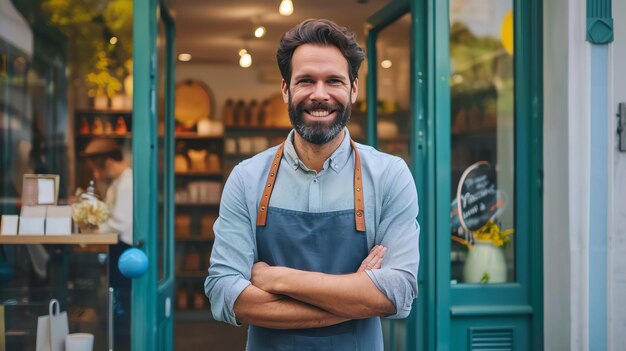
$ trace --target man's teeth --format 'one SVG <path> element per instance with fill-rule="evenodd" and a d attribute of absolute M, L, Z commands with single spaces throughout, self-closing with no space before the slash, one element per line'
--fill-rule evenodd
<path fill-rule="evenodd" d="M 310 113 L 312 116 L 319 117 L 324 117 L 329 115 L 330 113 L 330 111 L 324 110 L 314 110 L 310 111 Z"/>

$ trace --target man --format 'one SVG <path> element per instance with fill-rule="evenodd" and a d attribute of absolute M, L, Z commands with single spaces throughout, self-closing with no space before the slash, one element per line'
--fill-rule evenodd
<path fill-rule="evenodd" d="M 131 280 L 122 275 L 118 267 L 118 262 L 121 254 L 133 245 L 133 176 L 132 169 L 124 157 L 122 150 L 114 140 L 108 139 L 93 139 L 86 147 L 82 155 L 86 160 L 87 165 L 91 171 L 95 180 L 104 182 L 109 184 L 104 201 L 109 206 L 110 216 L 108 220 L 100 226 L 100 232 L 107 233 L 119 233 L 120 243 L 109 246 L 109 272 L 110 276 L 109 285 L 115 289 L 114 320 L 115 331 L 114 336 L 115 350 L 130 350 L 130 300 Z"/>
<path fill-rule="evenodd" d="M 358 90 L 358 70 L 364 56 L 352 33 L 328 20 L 306 20 L 282 36 L 277 58 L 282 77 L 281 89 L 294 128 L 283 144 L 261 153 L 235 167 L 224 188 L 219 217 L 214 227 L 216 236 L 205 288 L 215 319 L 236 325 L 243 323 L 249 324 L 247 349 L 254 350 L 383 350 L 380 316 L 405 319 L 417 294 L 418 246 L 419 227 L 416 220 L 418 212 L 416 189 L 410 171 L 401 159 L 352 142 L 346 127 Z"/>

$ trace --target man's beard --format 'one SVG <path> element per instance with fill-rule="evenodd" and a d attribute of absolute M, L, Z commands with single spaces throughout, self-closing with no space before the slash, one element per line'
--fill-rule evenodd
<path fill-rule="evenodd" d="M 304 139 L 309 142 L 316 145 L 322 145 L 334 139 L 343 129 L 349 121 L 351 112 L 351 107 L 350 102 L 345 106 L 338 103 L 331 105 L 327 103 L 313 102 L 305 105 L 303 101 L 295 107 L 292 102 L 291 94 L 289 91 L 288 100 L 288 108 L 290 120 L 297 133 Z M 310 111 L 320 109 L 331 111 L 335 111 L 336 115 L 335 119 L 329 124 L 318 121 L 308 122 L 304 122 L 303 115 L 304 110 Z"/>

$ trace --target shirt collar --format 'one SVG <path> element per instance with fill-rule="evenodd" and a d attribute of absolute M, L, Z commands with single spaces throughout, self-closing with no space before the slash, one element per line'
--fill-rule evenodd
<path fill-rule="evenodd" d="M 345 132 L 344 137 L 340 145 L 324 163 L 323 167 L 323 171 L 329 168 L 338 174 L 346 164 L 351 154 L 352 147 L 350 141 L 350 137 L 348 129 L 344 128 Z M 294 128 L 289 134 L 284 145 L 284 156 L 291 168 L 295 170 L 299 168 L 307 172 L 312 170 L 307 168 L 305 164 L 298 158 L 293 142 L 294 135 L 296 132 Z"/>

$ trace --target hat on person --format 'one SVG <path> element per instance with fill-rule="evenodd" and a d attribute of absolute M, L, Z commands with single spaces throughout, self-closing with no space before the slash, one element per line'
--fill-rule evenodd
<path fill-rule="evenodd" d="M 111 139 L 106 139 L 100 138 L 98 139 L 94 139 L 89 142 L 84 151 L 79 154 L 83 157 L 91 157 L 103 155 L 111 153 L 116 151 L 120 149 L 118 145 L 115 141 Z"/>

